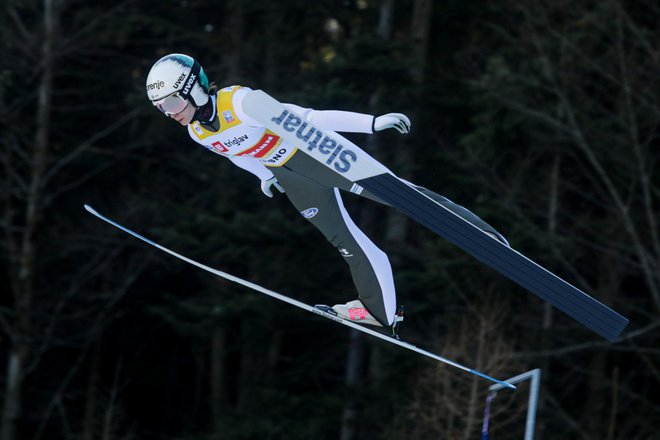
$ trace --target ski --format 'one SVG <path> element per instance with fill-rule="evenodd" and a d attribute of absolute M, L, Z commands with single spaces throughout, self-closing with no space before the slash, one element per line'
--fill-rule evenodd
<path fill-rule="evenodd" d="M 142 241 L 158 249 L 190 264 L 213 274 L 248 288 L 299 308 L 352 328 L 384 341 L 417 353 L 485 379 L 510 389 L 517 389 L 514 385 L 502 381 L 438 355 L 419 348 L 412 344 L 386 335 L 351 321 L 346 320 L 307 304 L 248 281 L 219 270 L 212 268 L 173 251 L 141 235 L 101 214 L 89 205 L 85 204 L 84 208 L 91 214 Z"/>
<path fill-rule="evenodd" d="M 352 191 L 358 193 L 365 189 L 391 205 L 412 219 L 432 230 L 450 242 L 562 311 L 596 333 L 611 341 L 615 341 L 629 322 L 626 318 L 517 251 L 492 238 L 476 227 L 439 204 L 396 176 L 392 172 L 350 141 L 335 132 L 319 129 L 261 90 L 253 90 L 243 99 L 243 108 L 250 116 L 341 176 L 353 183 Z"/>

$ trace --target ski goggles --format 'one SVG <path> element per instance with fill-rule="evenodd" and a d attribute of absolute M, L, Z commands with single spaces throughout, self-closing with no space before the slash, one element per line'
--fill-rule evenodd
<path fill-rule="evenodd" d="M 152 101 L 153 105 L 159 109 L 163 113 L 168 116 L 179 113 L 185 109 L 189 103 L 187 99 L 183 97 L 177 92 L 157 101 Z"/>

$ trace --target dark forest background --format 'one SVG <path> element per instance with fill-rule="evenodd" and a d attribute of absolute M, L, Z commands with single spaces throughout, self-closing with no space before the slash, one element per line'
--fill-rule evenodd
<path fill-rule="evenodd" d="M 147 246 L 85 213 L 84 203 L 176 251 L 305 302 L 333 304 L 355 298 L 349 272 L 335 251 L 281 195 L 267 200 L 254 177 L 191 142 L 183 128 L 159 114 L 146 99 L 144 84 L 150 66 L 171 51 L 193 55 L 220 86 L 238 84 L 263 89 L 280 100 L 318 109 L 342 109 L 369 113 L 404 112 L 414 120 L 412 133 L 404 137 L 392 131 L 351 138 L 402 177 L 428 187 L 472 209 L 507 235 L 511 245 L 630 318 L 632 324 L 615 344 L 603 340 L 437 236 L 392 210 L 346 195 L 348 207 L 357 222 L 390 256 L 407 318 L 401 333 L 406 340 L 502 379 L 539 367 L 543 370 L 537 439 L 653 439 L 660 429 L 660 149 L 660 5 L 654 0 L 349 1 L 280 1 L 2 0 L 0 19 L 0 407 L 2 440 L 219 439 L 478 439 L 488 382 L 361 334 L 210 275 Z M 500 392 L 493 404 L 492 439 L 522 439 L 527 389 L 523 383 L 517 393 Z"/>

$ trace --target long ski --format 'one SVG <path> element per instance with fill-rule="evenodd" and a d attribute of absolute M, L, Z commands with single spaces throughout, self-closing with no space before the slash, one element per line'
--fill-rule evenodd
<path fill-rule="evenodd" d="M 294 306 L 352 328 L 382 340 L 441 362 L 508 388 L 517 389 L 514 385 L 502 381 L 433 353 L 419 348 L 409 343 L 391 337 L 350 321 L 338 317 L 307 304 L 222 271 L 212 268 L 173 251 L 141 235 L 101 214 L 85 203 L 84 208 L 91 214 L 125 232 L 160 250 L 199 268 L 218 276 Z"/>
<path fill-rule="evenodd" d="M 347 139 L 334 132 L 318 128 L 261 90 L 248 92 L 243 101 L 243 110 L 253 118 L 341 176 L 353 183 L 352 191 L 358 193 L 365 189 L 393 206 L 412 219 L 427 227 L 447 240 L 554 306 L 606 339 L 614 341 L 628 324 L 628 320 L 608 307 L 515 250 L 493 239 L 482 231 L 400 179 L 384 166 Z"/>

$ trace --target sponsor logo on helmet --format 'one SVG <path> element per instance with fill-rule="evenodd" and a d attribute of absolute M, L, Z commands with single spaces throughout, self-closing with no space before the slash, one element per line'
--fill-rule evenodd
<path fill-rule="evenodd" d="M 163 81 L 157 81 L 153 83 L 147 85 L 147 90 L 160 90 L 160 89 L 165 87 L 165 82 Z"/>
<path fill-rule="evenodd" d="M 317 215 L 319 210 L 317 209 L 319 208 L 312 207 L 314 208 L 310 208 L 303 211 L 301 213 L 305 218 L 310 219 Z"/>
<path fill-rule="evenodd" d="M 192 87 L 196 78 L 197 78 L 197 75 L 193 74 L 191 74 L 185 85 L 183 89 L 183 93 L 185 94 L 189 94 Z"/>
<path fill-rule="evenodd" d="M 183 72 L 175 82 L 173 86 L 174 89 L 178 89 L 178 88 L 181 84 L 185 78 L 185 74 Z"/>
<path fill-rule="evenodd" d="M 285 109 L 282 114 L 276 117 L 272 117 L 271 120 L 288 132 L 295 132 L 297 138 L 307 143 L 307 150 L 312 151 L 318 148 L 318 152 L 329 157 L 325 161 L 326 165 L 331 166 L 339 173 L 346 173 L 350 168 L 353 163 L 357 161 L 358 157 L 355 152 L 345 147 L 330 136 L 326 135 L 321 131 L 310 125 L 301 118 Z"/>

